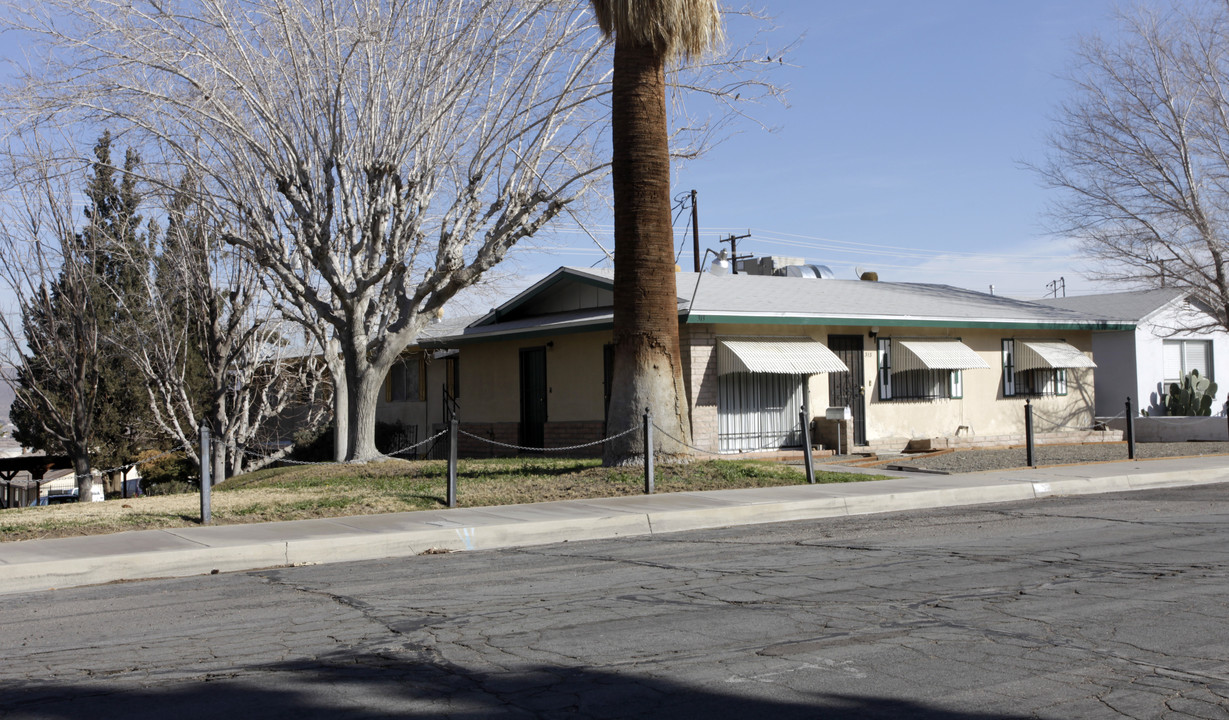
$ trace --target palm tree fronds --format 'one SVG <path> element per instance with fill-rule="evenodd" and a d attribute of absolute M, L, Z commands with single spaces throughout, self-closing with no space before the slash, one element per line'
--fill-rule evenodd
<path fill-rule="evenodd" d="M 692 59 L 701 56 L 709 49 L 724 42 L 721 11 L 717 0 L 591 0 L 600 28 L 608 35 L 616 35 L 640 45 L 648 45 L 667 59 L 687 58 Z"/>

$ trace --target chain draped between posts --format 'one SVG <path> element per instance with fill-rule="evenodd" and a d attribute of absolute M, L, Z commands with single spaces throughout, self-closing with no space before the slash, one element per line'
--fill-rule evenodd
<path fill-rule="evenodd" d="M 345 461 L 305 461 L 267 455 L 262 454 L 257 451 L 234 445 L 228 445 L 230 449 L 235 449 L 250 457 L 282 463 L 289 465 L 306 466 L 316 466 L 346 464 L 361 464 L 366 461 L 357 461 L 353 460 Z M 385 453 L 392 458 L 427 445 L 448 434 L 448 429 L 444 429 L 434 435 L 416 443 Z"/>
<path fill-rule="evenodd" d="M 568 446 L 556 447 L 540 447 L 524 446 L 497 441 L 491 438 L 486 438 L 460 429 L 459 434 L 484 443 L 508 449 L 516 450 L 522 452 L 568 452 L 597 446 L 613 440 L 618 439 L 641 430 L 634 426 L 620 433 L 597 440 L 585 443 Z"/>

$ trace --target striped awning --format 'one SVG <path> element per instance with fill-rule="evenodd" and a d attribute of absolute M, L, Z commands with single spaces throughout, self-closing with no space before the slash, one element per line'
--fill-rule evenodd
<path fill-rule="evenodd" d="M 1095 368 L 1096 364 L 1083 352 L 1067 343 L 1059 341 L 1026 341 L 1016 340 L 1017 347 L 1015 365 L 1017 370 L 1024 370 L 1044 368 L 1064 369 L 1081 368 Z"/>
<path fill-rule="evenodd" d="M 926 340 L 897 340 L 893 343 L 898 350 L 893 357 L 893 370 L 897 371 L 930 369 L 939 370 L 989 369 L 990 365 L 972 349 L 955 339 L 928 339 Z"/>
<path fill-rule="evenodd" d="M 718 341 L 718 368 L 721 375 L 739 372 L 809 375 L 819 373 L 846 372 L 849 368 L 823 344 L 810 338 L 774 337 L 766 338 L 723 339 Z"/>

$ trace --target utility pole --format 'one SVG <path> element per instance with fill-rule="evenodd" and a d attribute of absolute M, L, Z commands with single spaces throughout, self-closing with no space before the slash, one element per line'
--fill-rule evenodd
<path fill-rule="evenodd" d="M 750 254 L 739 256 L 737 253 L 737 241 L 743 239 L 751 237 L 749 230 L 746 234 L 737 236 L 731 235 L 727 238 L 718 240 L 723 243 L 728 242 L 731 246 L 730 260 L 732 268 L 732 274 L 738 274 L 737 265 L 738 260 L 748 259 L 754 256 Z"/>
<path fill-rule="evenodd" d="M 690 192 L 692 217 L 693 240 L 694 262 L 694 271 L 698 273 L 702 272 L 698 220 L 697 191 L 693 188 Z"/>

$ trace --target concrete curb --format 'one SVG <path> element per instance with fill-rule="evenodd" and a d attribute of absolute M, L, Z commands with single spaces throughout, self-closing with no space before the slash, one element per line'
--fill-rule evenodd
<path fill-rule="evenodd" d="M 0 544 L 0 595 L 130 580 L 177 577 L 275 567 L 415 556 L 433 549 L 451 551 L 481 550 L 572 541 L 639 536 L 740 525 L 805 520 L 1038 499 L 1058 495 L 1078 495 L 1229 482 L 1229 468 L 1186 463 L 1176 469 L 1150 464 L 1128 463 L 1090 470 L 1083 467 L 1045 473 L 1018 471 L 962 476 L 903 477 L 872 482 L 640 496 L 538 504 L 284 522 L 128 532 L 111 535 Z"/>

